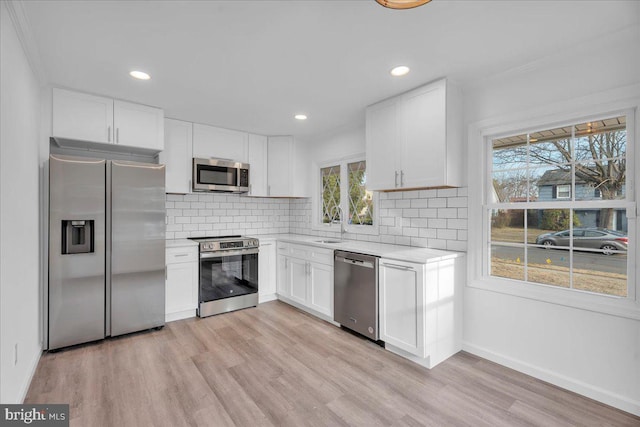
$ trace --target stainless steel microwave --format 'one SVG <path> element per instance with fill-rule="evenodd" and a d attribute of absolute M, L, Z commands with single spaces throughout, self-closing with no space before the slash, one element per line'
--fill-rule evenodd
<path fill-rule="evenodd" d="M 207 159 L 199 158 L 193 158 L 193 166 L 192 191 L 214 191 L 236 193 L 244 193 L 249 191 L 249 164 L 237 162 L 225 159 L 221 159 L 211 158 Z"/>

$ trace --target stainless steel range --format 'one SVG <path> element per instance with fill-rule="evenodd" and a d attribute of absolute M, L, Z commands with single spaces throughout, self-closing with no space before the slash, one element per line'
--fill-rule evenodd
<path fill-rule="evenodd" d="M 191 238 L 199 243 L 199 298 L 198 317 L 205 317 L 258 305 L 258 253 L 259 240 L 240 236 L 221 236 L 217 237 Z"/>

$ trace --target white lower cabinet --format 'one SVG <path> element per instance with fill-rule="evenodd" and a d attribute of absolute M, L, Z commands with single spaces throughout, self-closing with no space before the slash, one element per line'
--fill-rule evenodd
<path fill-rule="evenodd" d="M 172 321 L 195 316 L 197 306 L 198 292 L 198 250 L 197 246 L 167 248 L 166 253 L 166 280 L 165 321 Z"/>
<path fill-rule="evenodd" d="M 259 302 L 261 303 L 276 299 L 276 245 L 275 240 L 270 240 L 266 241 L 260 240 L 258 261 L 259 265 L 258 287 L 259 291 Z"/>
<path fill-rule="evenodd" d="M 316 311 L 322 313 L 333 319 L 333 266 L 315 263 L 309 263 L 308 286 L 309 295 L 308 296 L 308 302 L 311 308 Z"/>
<path fill-rule="evenodd" d="M 458 257 L 420 264 L 393 260 L 382 258 L 379 264 L 379 311 L 380 339 L 385 342 L 385 347 L 430 369 L 462 349 L 462 295 L 465 278 L 464 257 Z"/>
<path fill-rule="evenodd" d="M 380 310 L 379 317 L 380 339 L 386 343 L 420 357 L 424 357 L 424 312 L 423 308 L 424 288 L 424 265 L 395 261 L 381 260 L 379 274 L 379 299 Z"/>
<path fill-rule="evenodd" d="M 332 250 L 297 244 L 282 243 L 278 243 L 278 297 L 282 300 L 304 310 L 328 320 L 333 320 L 333 261 Z"/>

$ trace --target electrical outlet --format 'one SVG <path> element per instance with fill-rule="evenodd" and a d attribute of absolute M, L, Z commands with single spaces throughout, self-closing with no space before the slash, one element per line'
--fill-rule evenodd
<path fill-rule="evenodd" d="M 15 367 L 18 363 L 18 343 L 15 343 L 14 348 L 14 365 Z"/>

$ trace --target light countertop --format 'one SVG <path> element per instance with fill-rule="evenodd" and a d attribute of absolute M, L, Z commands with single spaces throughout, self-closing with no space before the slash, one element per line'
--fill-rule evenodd
<path fill-rule="evenodd" d="M 336 249 L 378 256 L 382 258 L 393 260 L 417 263 L 426 263 L 435 262 L 465 256 L 463 252 L 448 251 L 435 249 L 404 246 L 371 242 L 350 240 L 344 240 L 338 243 L 325 243 L 321 241 L 337 241 L 338 239 L 316 236 L 293 234 L 269 234 L 263 235 L 248 236 L 262 240 L 268 240 L 272 241 L 277 240 L 282 242 L 306 244 L 322 248 L 335 250 Z M 166 248 L 197 246 L 198 243 L 189 239 L 168 239 L 166 242 Z"/>
<path fill-rule="evenodd" d="M 267 235 L 262 235 L 250 236 L 259 239 L 263 239 L 276 240 L 291 243 L 302 243 L 328 249 L 335 249 L 367 254 L 378 256 L 389 259 L 394 260 L 418 263 L 426 263 L 435 262 L 465 256 L 464 252 L 447 251 L 435 249 L 412 247 L 406 246 L 371 242 L 350 240 L 345 240 L 339 243 L 322 243 L 321 240 L 327 240 L 336 241 L 340 239 L 316 236 L 293 234 L 271 234 Z"/>
<path fill-rule="evenodd" d="M 188 239 L 167 239 L 166 242 L 166 248 L 170 248 L 187 247 L 193 246 L 197 247 L 198 246 L 198 242 Z"/>

